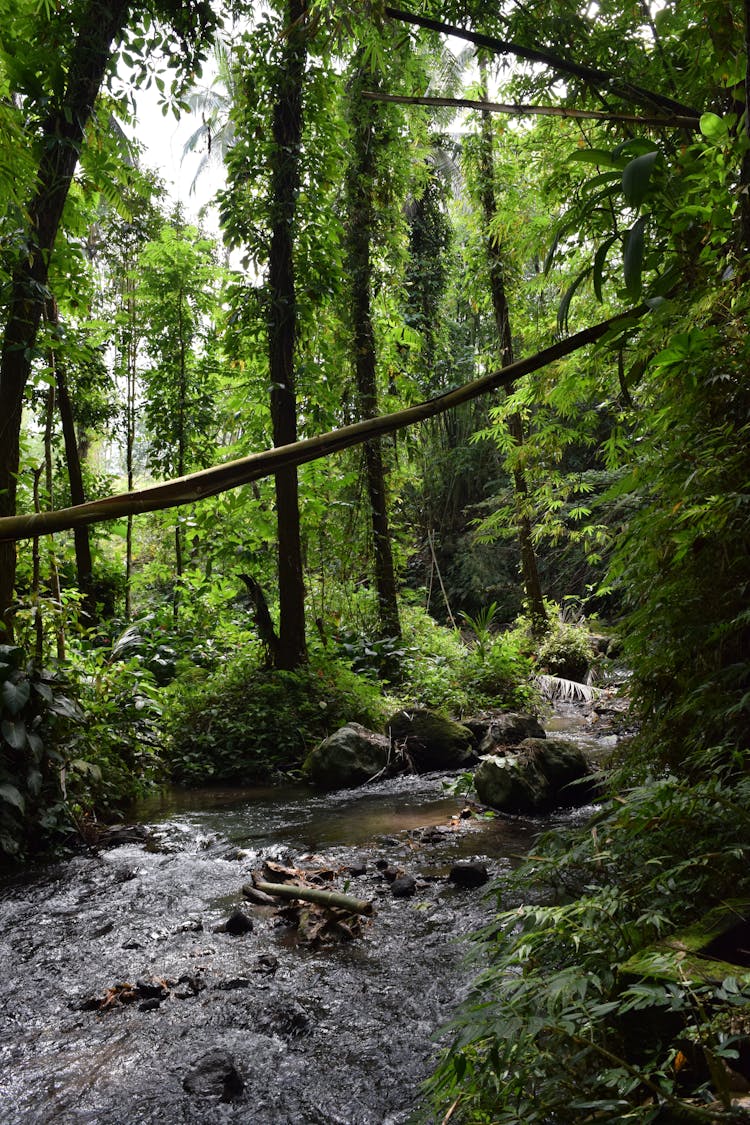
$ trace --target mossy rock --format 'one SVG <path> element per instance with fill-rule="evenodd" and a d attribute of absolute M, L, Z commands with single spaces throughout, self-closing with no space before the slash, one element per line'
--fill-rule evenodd
<path fill-rule="evenodd" d="M 480 800 L 486 805 L 508 813 L 539 813 L 553 808 L 580 805 L 592 800 L 596 790 L 596 780 L 583 750 L 574 743 L 561 739 L 529 738 L 522 741 L 518 747 L 506 752 L 485 757 L 475 773 L 474 784 Z"/>
<path fill-rule="evenodd" d="M 750 947 L 750 900 L 729 900 L 706 913 L 703 918 L 691 926 L 647 947 L 635 954 L 621 966 L 621 972 L 640 979 L 680 981 L 686 978 L 698 984 L 717 984 L 730 977 L 745 987 L 750 986 L 750 956 L 747 951 Z"/>
<path fill-rule="evenodd" d="M 393 741 L 404 753 L 416 772 L 421 773 L 442 769 L 455 770 L 465 768 L 476 760 L 474 736 L 468 728 L 424 707 L 398 711 L 388 722 L 387 727 Z"/>
<path fill-rule="evenodd" d="M 364 783 L 385 769 L 388 765 L 390 744 L 388 738 L 353 722 L 341 728 L 317 746 L 307 757 L 302 768 L 303 775 L 316 787 L 327 790 L 354 787 Z"/>

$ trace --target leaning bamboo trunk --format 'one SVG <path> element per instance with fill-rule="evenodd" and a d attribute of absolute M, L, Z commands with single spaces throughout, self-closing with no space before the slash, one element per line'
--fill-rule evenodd
<path fill-rule="evenodd" d="M 297 899 L 332 908 L 338 908 L 356 914 L 369 915 L 373 913 L 373 905 L 371 901 L 358 899 L 343 893 L 316 888 L 312 888 L 291 883 L 278 884 L 261 881 L 254 881 L 255 888 L 268 895 L 291 899 Z"/>

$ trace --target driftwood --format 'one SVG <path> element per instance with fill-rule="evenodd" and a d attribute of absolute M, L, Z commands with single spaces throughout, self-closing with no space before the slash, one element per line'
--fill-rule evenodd
<path fill-rule="evenodd" d="M 293 900 L 301 900 L 332 909 L 340 909 L 354 914 L 369 915 L 373 914 L 373 905 L 371 901 L 358 899 L 343 893 L 288 883 L 271 883 L 255 880 L 255 888 L 265 894 Z"/>

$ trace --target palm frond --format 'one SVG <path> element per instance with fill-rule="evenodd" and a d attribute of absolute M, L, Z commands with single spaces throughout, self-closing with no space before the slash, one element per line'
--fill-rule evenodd
<path fill-rule="evenodd" d="M 556 676 L 545 674 L 539 674 L 534 679 L 535 686 L 539 689 L 543 697 L 550 701 L 573 702 L 577 701 L 584 702 L 591 702 L 600 696 L 600 690 L 590 685 Z"/>

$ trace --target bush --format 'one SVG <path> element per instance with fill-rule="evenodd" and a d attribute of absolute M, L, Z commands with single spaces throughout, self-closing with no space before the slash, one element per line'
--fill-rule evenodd
<path fill-rule="evenodd" d="M 582 832 L 546 835 L 526 861 L 497 888 L 506 909 L 480 937 L 490 960 L 452 1026 L 452 1043 L 429 1087 L 439 1120 L 450 1106 L 452 1121 L 504 1125 L 575 1125 L 584 1120 L 608 1123 L 710 1119 L 705 1102 L 725 1095 L 728 1081 L 723 1060 L 734 1061 L 738 1029 L 747 1043 L 749 989 L 731 978 L 712 985 L 690 980 L 682 965 L 680 947 L 649 954 L 656 971 L 652 979 L 620 968 L 630 957 L 695 918 L 723 896 L 734 897 L 750 890 L 748 831 L 749 827 L 750 781 L 735 787 L 717 777 L 697 785 L 669 776 L 637 788 L 611 802 Z M 679 1053 L 686 1065 L 675 1065 Z"/>
<path fill-rule="evenodd" d="M 268 780 L 278 773 L 298 769 L 312 745 L 352 720 L 380 730 L 390 709 L 371 680 L 358 676 L 339 660 L 314 657 L 309 666 L 293 671 L 266 670 L 253 659 L 240 659 L 199 682 L 196 678 L 176 680 L 170 688 L 166 723 L 171 736 L 169 760 L 174 781 L 195 785 L 209 782 L 254 783 Z"/>
<path fill-rule="evenodd" d="M 551 624 L 549 631 L 542 640 L 536 651 L 536 662 L 539 670 L 547 672 L 551 675 L 578 682 L 584 682 L 595 657 L 595 651 L 588 630 L 584 624 L 564 622 L 556 614 L 550 617 Z"/>

